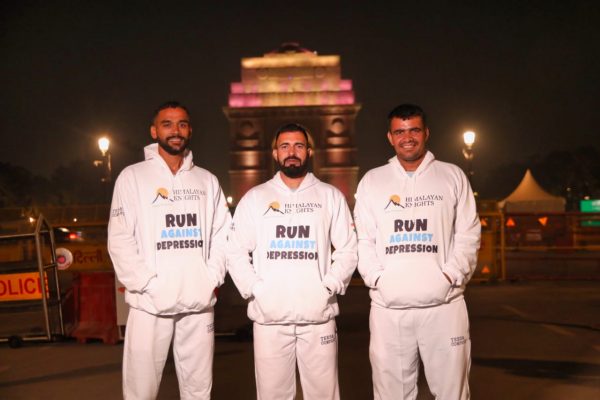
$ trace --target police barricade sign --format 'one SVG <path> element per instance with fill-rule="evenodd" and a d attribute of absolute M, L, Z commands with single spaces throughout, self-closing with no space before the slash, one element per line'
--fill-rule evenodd
<path fill-rule="evenodd" d="M 42 299 L 42 289 L 40 275 L 38 272 L 30 272 L 28 273 L 4 274 L 0 275 L 0 301 L 36 300 Z M 48 280 L 46 274 L 44 280 L 47 298 L 49 294 L 48 287 Z"/>

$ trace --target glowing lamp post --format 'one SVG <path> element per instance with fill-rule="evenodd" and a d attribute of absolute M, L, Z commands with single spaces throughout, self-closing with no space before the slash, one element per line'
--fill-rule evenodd
<path fill-rule="evenodd" d="M 110 144 L 110 140 L 109 139 L 105 137 L 101 137 L 98 141 L 98 145 L 100 150 L 101 150 L 103 156 L 105 156 L 105 155 L 109 149 Z"/>
<path fill-rule="evenodd" d="M 463 135 L 463 139 L 465 146 L 462 151 L 465 158 L 467 162 L 467 176 L 472 186 L 472 179 L 474 174 L 473 167 L 473 162 L 472 162 L 474 155 L 473 149 L 473 145 L 475 141 L 476 136 L 475 132 L 471 131 L 466 131 Z"/>
<path fill-rule="evenodd" d="M 110 144 L 110 140 L 105 137 L 101 137 L 98 141 L 98 145 L 100 150 L 102 154 L 103 160 L 97 160 L 93 162 L 97 166 L 104 165 L 106 169 L 104 177 L 101 178 L 101 181 L 105 183 L 110 183 L 112 179 L 112 171 L 111 158 L 111 154 L 109 150 Z"/>

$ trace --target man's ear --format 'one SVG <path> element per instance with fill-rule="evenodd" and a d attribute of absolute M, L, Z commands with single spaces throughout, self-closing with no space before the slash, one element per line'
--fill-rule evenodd
<path fill-rule="evenodd" d="M 426 143 L 429 139 L 430 134 L 429 129 L 430 128 L 425 128 L 425 141 Z"/>
<path fill-rule="evenodd" d="M 311 158 L 313 155 L 313 149 L 309 147 L 307 150 L 307 154 L 308 158 Z"/>
<path fill-rule="evenodd" d="M 151 137 L 155 140 L 157 139 L 157 135 L 156 128 L 154 125 L 151 125 L 150 129 Z"/>
<path fill-rule="evenodd" d="M 392 135 L 390 131 L 387 132 L 387 137 L 390 144 L 393 148 L 393 144 Z"/>
<path fill-rule="evenodd" d="M 275 161 L 277 161 L 277 149 L 273 149 L 272 152 L 272 156 Z"/>

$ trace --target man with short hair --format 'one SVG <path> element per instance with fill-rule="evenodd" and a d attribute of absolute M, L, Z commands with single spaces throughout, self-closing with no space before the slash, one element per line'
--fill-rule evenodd
<path fill-rule="evenodd" d="M 430 391 L 438 399 L 469 399 L 470 342 L 468 317 L 463 292 L 476 267 L 480 236 L 480 226 L 473 194 L 467 177 L 457 166 L 436 160 L 426 147 L 430 134 L 424 111 L 416 105 L 403 104 L 390 111 L 387 137 L 396 154 L 387 164 L 369 171 L 360 181 L 354 210 L 359 242 L 359 271 L 370 290 L 371 303 L 370 322 L 370 353 L 375 399 L 416 399 L 419 357 L 423 363 Z"/>
<path fill-rule="evenodd" d="M 255 372 L 258 400 L 293 399 L 296 393 L 296 362 L 299 370 L 304 399 L 339 400 L 337 360 L 337 331 L 334 317 L 339 313 L 336 294 L 344 294 L 357 263 L 356 240 L 352 218 L 343 194 L 331 185 L 322 182 L 308 171 L 309 160 L 312 155 L 312 141 L 307 129 L 298 124 L 287 124 L 279 129 L 274 137 L 272 155 L 280 170 L 271 180 L 255 187 L 245 194 L 237 206 L 229 236 L 228 255 L 229 272 L 242 296 L 249 300 L 248 315 L 253 321 Z"/>
<path fill-rule="evenodd" d="M 126 330 L 123 360 L 123 392 L 126 399 L 156 399 L 169 347 L 172 342 L 175 365 L 182 399 L 209 399 L 212 385 L 212 366 L 214 347 L 214 305 L 216 301 L 214 289 L 222 284 L 226 273 L 225 252 L 227 229 L 231 219 L 227 204 L 216 177 L 206 170 L 193 164 L 191 152 L 188 147 L 192 134 L 190 117 L 186 107 L 177 102 L 168 102 L 161 105 L 154 115 L 150 129 L 151 137 L 157 142 L 145 147 L 145 160 L 124 169 L 116 181 L 108 230 L 108 247 L 118 279 L 126 288 L 125 298 L 130 307 Z"/>

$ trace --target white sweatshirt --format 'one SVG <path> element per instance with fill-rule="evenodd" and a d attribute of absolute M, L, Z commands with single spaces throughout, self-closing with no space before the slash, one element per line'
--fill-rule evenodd
<path fill-rule="evenodd" d="M 387 164 L 369 171 L 361 180 L 358 187 L 356 204 L 354 212 L 359 242 L 359 271 L 370 290 L 371 301 L 377 305 L 390 308 L 408 308 L 434 306 L 462 298 L 465 286 L 474 272 L 480 240 L 480 226 L 473 194 L 466 176 L 457 166 L 435 160 L 432 152 L 427 152 L 422 162 L 412 176 L 408 175 L 395 156 Z M 443 272 L 453 281 L 450 285 Z"/>
<path fill-rule="evenodd" d="M 118 278 L 127 290 L 124 298 L 130 306 L 153 314 L 162 315 L 199 311 L 213 306 L 216 301 L 213 289 L 222 284 L 226 273 L 225 252 L 228 225 L 231 219 L 227 205 L 216 177 L 206 170 L 193 165 L 191 151 L 187 151 L 181 167 L 174 175 L 158 152 L 158 144 L 152 144 L 145 147 L 145 161 L 130 166 L 124 169 L 116 180 L 108 229 L 108 249 Z"/>
<path fill-rule="evenodd" d="M 357 263 L 357 242 L 352 217 L 342 193 L 334 187 L 319 180 L 310 172 L 303 180 L 300 186 L 294 191 L 284 184 L 278 172 L 273 179 L 248 191 L 237 206 L 229 235 L 228 258 L 229 272 L 242 296 L 246 299 L 250 298 L 248 309 L 249 318 L 260 324 L 317 323 L 328 321 L 340 312 L 335 294 L 344 294 Z"/>

